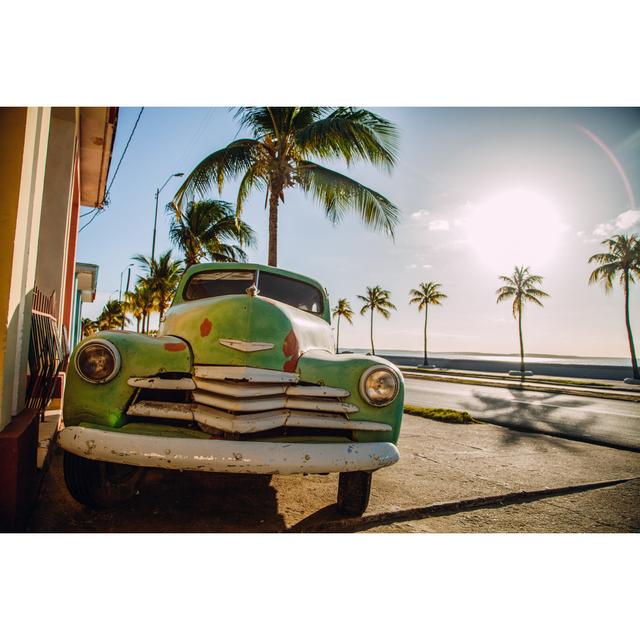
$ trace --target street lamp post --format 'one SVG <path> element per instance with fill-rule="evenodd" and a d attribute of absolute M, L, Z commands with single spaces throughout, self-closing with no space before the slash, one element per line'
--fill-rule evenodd
<path fill-rule="evenodd" d="M 125 294 L 129 290 L 130 278 L 131 268 L 135 265 L 132 263 L 130 263 L 127 268 L 121 271 L 120 275 L 120 279 L 119 296 L 118 301 L 122 302 L 123 291 L 122 290 L 122 280 L 124 272 L 128 270 L 128 274 L 126 287 Z"/>
<path fill-rule="evenodd" d="M 120 277 L 120 281 L 119 300 L 122 304 L 123 291 L 122 293 L 122 278 L 125 270 L 129 272 L 128 273 L 126 284 L 126 288 L 123 294 L 126 294 L 129 290 L 130 282 L 131 268 L 135 265 L 132 263 L 130 263 L 127 268 L 121 272 Z M 123 311 L 123 319 L 121 328 L 124 330 L 125 326 L 126 315 Z"/>
<path fill-rule="evenodd" d="M 157 188 L 155 195 L 155 206 L 154 223 L 152 244 L 151 261 L 153 261 L 155 256 L 156 231 L 157 223 L 158 206 L 159 194 L 173 177 L 180 177 L 184 175 L 183 171 L 178 173 L 175 173 L 169 176 L 161 188 Z"/>

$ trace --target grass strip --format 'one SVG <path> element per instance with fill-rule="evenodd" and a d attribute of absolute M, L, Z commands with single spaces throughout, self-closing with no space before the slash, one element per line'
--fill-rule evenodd
<path fill-rule="evenodd" d="M 474 423 L 477 421 L 467 412 L 441 408 L 432 408 L 420 407 L 412 405 L 404 405 L 404 411 L 405 413 L 442 422 L 458 424 L 467 424 Z"/>

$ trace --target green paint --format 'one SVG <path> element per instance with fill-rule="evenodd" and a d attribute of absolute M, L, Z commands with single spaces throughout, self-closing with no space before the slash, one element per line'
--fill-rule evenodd
<path fill-rule="evenodd" d="M 355 431 L 354 436 L 357 442 L 397 442 L 399 435 L 403 411 L 404 391 L 401 372 L 390 362 L 379 357 L 354 354 L 342 354 L 338 355 L 324 351 L 314 350 L 303 355 L 298 364 L 301 381 L 346 389 L 351 393 L 346 401 L 357 406 L 359 411 L 350 415 L 351 420 L 378 422 L 392 426 L 392 432 L 373 432 Z M 374 407 L 368 404 L 360 394 L 359 388 L 361 375 L 374 364 L 383 364 L 396 372 L 401 382 L 399 394 L 391 404 L 385 407 Z"/>
<path fill-rule="evenodd" d="M 126 410 L 136 391 L 126 383 L 129 378 L 151 376 L 164 372 L 193 373 L 193 365 L 245 366 L 298 373 L 302 382 L 346 389 L 350 394 L 346 401 L 357 406 L 359 411 L 349 416 L 352 420 L 384 423 L 393 427 L 391 432 L 353 432 L 357 442 L 397 442 L 403 413 L 404 388 L 400 371 L 391 363 L 381 358 L 354 354 L 335 354 L 329 318 L 330 307 L 325 295 L 323 318 L 274 300 L 246 295 L 231 295 L 186 302 L 181 295 L 189 278 L 198 272 L 223 269 L 267 271 L 305 282 L 324 291 L 319 283 L 309 278 L 279 269 L 253 264 L 202 264 L 190 267 L 184 274 L 159 336 L 155 338 L 140 334 L 116 331 L 102 332 L 96 335 L 113 343 L 121 354 L 122 367 L 117 376 L 107 384 L 97 385 L 86 382 L 79 377 L 73 364 L 77 348 L 71 358 L 66 385 L 64 405 L 64 420 L 67 425 L 83 424 L 97 428 L 118 429 L 131 433 L 208 439 L 210 435 L 183 428 L 151 423 L 127 422 Z M 401 382 L 399 396 L 387 407 L 371 407 L 360 394 L 359 387 L 361 375 L 374 364 L 383 364 L 396 372 Z M 273 348 L 252 352 L 243 352 L 221 344 L 220 338 L 273 344 Z M 294 440 L 309 442 L 348 441 L 340 437 L 328 439 L 311 435 Z M 183 351 L 167 350 L 181 346 L 186 346 Z M 281 437 L 271 441 L 284 441 Z"/>
<path fill-rule="evenodd" d="M 152 376 L 164 372 L 178 372 L 191 373 L 191 356 L 188 348 L 183 341 L 173 338 L 155 338 L 135 333 L 116 331 L 104 331 L 88 338 L 78 345 L 71 356 L 67 374 L 63 407 L 64 421 L 66 425 L 77 425 L 81 422 L 90 422 L 112 427 L 121 427 L 126 421 L 126 410 L 135 390 L 127 384 L 128 377 L 137 376 Z M 85 381 L 78 375 L 74 363 L 75 355 L 82 344 L 96 337 L 108 340 L 113 343 L 120 353 L 122 364 L 120 371 L 113 380 L 105 384 L 93 384 Z M 181 351 L 167 351 L 164 344 L 176 345 L 183 344 L 186 348 Z"/>

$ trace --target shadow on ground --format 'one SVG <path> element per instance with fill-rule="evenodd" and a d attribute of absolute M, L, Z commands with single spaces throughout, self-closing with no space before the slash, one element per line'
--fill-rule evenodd
<path fill-rule="evenodd" d="M 277 491 L 270 483 L 270 477 L 240 474 L 182 473 L 176 471 L 153 469 L 147 471 L 136 496 L 118 507 L 101 510 L 93 510 L 78 504 L 69 494 L 64 483 L 62 471 L 62 452 L 57 450 L 53 459 L 36 509 L 31 520 L 30 530 L 42 532 L 125 532 L 134 533 L 157 532 L 272 532 L 285 530 L 284 518 L 278 513 Z"/>
<path fill-rule="evenodd" d="M 476 406 L 470 410 L 477 418 L 505 428 L 502 435 L 503 444 L 507 446 L 519 443 L 523 437 L 529 437 L 531 433 L 536 431 L 558 437 L 557 446 L 563 446 L 561 438 L 597 443 L 602 442 L 602 428 L 598 429 L 594 416 L 586 411 L 582 399 L 569 399 L 566 395 L 551 393 L 544 395 L 539 404 L 532 404 L 529 396 L 524 396 L 520 391 L 509 390 L 509 397 L 501 398 L 478 389 L 473 391 L 472 397 Z M 566 416 L 566 412 L 570 412 L 570 422 Z M 554 405 L 555 400 L 563 404 Z"/>

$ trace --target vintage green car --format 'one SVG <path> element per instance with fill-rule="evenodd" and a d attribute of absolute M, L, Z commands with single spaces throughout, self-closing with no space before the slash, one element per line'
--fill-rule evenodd
<path fill-rule="evenodd" d="M 71 357 L 64 398 L 64 427 L 58 437 L 64 452 L 64 476 L 69 491 L 76 500 L 91 507 L 110 506 L 135 494 L 144 467 L 229 473 L 276 474 L 316 474 L 339 473 L 338 508 L 347 515 L 361 515 L 368 505 L 372 472 L 398 461 L 397 443 L 403 412 L 403 379 L 397 367 L 382 358 L 353 354 L 335 354 L 328 296 L 319 283 L 305 276 L 257 264 L 198 264 L 185 270 L 172 304 L 156 337 L 125 331 L 103 331 L 80 342 Z"/>

